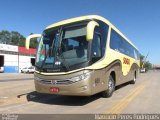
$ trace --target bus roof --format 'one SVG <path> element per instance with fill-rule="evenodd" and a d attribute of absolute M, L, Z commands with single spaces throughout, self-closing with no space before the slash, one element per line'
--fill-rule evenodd
<path fill-rule="evenodd" d="M 57 27 L 62 25 L 66 25 L 67 24 L 76 22 L 86 20 L 91 20 L 96 19 L 102 21 L 110 26 L 111 26 L 112 30 L 113 29 L 118 33 L 127 41 L 134 47 L 138 50 L 136 46 L 121 32 L 119 31 L 121 30 L 119 30 L 108 20 L 107 19 L 97 15 L 87 15 L 89 16 L 85 16 L 77 17 L 65 20 L 52 24 L 45 28 L 47 29 L 54 28 L 52 27 Z"/>

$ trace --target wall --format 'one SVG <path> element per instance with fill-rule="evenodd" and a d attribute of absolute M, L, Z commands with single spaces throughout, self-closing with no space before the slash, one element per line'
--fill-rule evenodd
<path fill-rule="evenodd" d="M 3 54 L 0 54 L 1 55 L 5 56 L 4 57 L 4 72 L 7 73 L 16 73 L 21 72 L 21 69 L 25 67 L 28 67 L 32 65 L 31 62 L 31 58 L 35 58 L 34 57 L 28 56 L 19 56 L 19 65 L 18 62 L 18 55 Z M 18 65 L 19 67 L 19 72 L 18 69 Z"/>
<path fill-rule="evenodd" d="M 4 56 L 4 72 L 7 73 L 17 73 L 18 71 L 18 56 L 17 55 L 3 54 Z"/>
<path fill-rule="evenodd" d="M 4 57 L 4 72 L 7 73 L 14 73 L 21 72 L 21 69 L 25 67 L 30 67 L 32 65 L 31 62 L 31 58 L 36 58 L 34 57 L 30 57 L 32 56 L 30 55 L 35 56 L 36 52 L 36 49 L 31 49 L 27 50 L 23 47 L 21 47 L 10 45 L 4 44 L 0 44 L 0 55 L 3 55 Z"/>
<path fill-rule="evenodd" d="M 32 58 L 34 57 L 26 56 L 19 56 L 19 65 L 20 71 L 18 72 L 20 72 L 22 68 L 27 67 L 28 67 L 32 66 L 31 62 L 31 58 Z"/>

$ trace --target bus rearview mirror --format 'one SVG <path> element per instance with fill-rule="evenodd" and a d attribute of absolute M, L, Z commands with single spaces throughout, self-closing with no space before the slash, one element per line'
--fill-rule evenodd
<path fill-rule="evenodd" d="M 41 36 L 41 34 L 31 34 L 33 35 L 29 35 L 26 39 L 25 44 L 25 48 L 28 49 L 29 49 L 30 44 L 30 40 L 33 38 L 40 38 Z"/>
<path fill-rule="evenodd" d="M 87 25 L 87 30 L 86 39 L 87 41 L 91 41 L 93 38 L 94 34 L 94 30 L 96 26 L 100 26 L 99 25 L 98 23 L 94 21 L 90 21 Z"/>

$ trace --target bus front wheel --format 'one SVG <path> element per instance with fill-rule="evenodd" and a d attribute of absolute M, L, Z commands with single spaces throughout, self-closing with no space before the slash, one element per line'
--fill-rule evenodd
<path fill-rule="evenodd" d="M 109 76 L 108 85 L 108 89 L 102 92 L 102 96 L 106 98 L 109 97 L 111 97 L 115 89 L 115 82 L 112 76 L 112 75 Z"/>

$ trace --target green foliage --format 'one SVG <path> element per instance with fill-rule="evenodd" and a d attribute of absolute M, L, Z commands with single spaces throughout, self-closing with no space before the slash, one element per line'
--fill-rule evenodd
<path fill-rule="evenodd" d="M 15 31 L 11 31 L 11 41 L 12 45 L 16 45 L 23 46 L 25 45 L 25 37 L 23 36 L 19 33 Z"/>
<path fill-rule="evenodd" d="M 18 32 L 16 31 L 12 31 L 10 32 L 6 30 L 2 30 L 1 32 L 0 30 L 0 43 L 5 44 L 15 45 L 19 46 L 23 46 L 24 48 L 25 44 L 25 40 L 26 38 Z M 37 39 L 35 39 L 31 41 L 30 47 L 32 48 L 36 48 L 37 44 Z"/>
<path fill-rule="evenodd" d="M 15 31 L 11 31 L 11 32 L 4 30 L 3 29 L 0 33 L 0 43 L 14 45 L 24 46 L 25 44 L 25 37 L 19 33 Z"/>
<path fill-rule="evenodd" d="M 152 64 L 148 61 L 146 61 L 144 65 L 144 66 L 146 69 L 147 70 L 153 69 L 152 68 Z"/>
<path fill-rule="evenodd" d="M 0 32 L 0 43 L 7 44 L 11 44 L 11 36 L 10 32 L 9 32 L 5 30 L 4 30 Z"/>
<path fill-rule="evenodd" d="M 140 55 L 140 67 L 142 68 L 146 68 L 144 69 L 148 70 L 152 69 L 152 64 L 148 61 L 146 61 L 144 56 L 142 55 Z"/>

